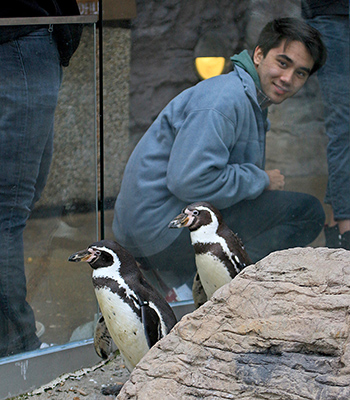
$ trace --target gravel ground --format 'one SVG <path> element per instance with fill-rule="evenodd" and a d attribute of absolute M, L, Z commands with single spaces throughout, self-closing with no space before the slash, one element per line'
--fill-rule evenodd
<path fill-rule="evenodd" d="M 118 354 L 106 361 L 103 361 L 93 367 L 65 374 L 55 380 L 32 392 L 12 398 L 12 400 L 36 399 L 42 400 L 106 400 L 115 399 L 115 396 L 107 395 L 103 395 L 101 392 L 102 389 L 108 388 L 113 385 L 121 385 L 127 381 L 130 375 L 128 371 L 125 367 L 121 358 Z"/>

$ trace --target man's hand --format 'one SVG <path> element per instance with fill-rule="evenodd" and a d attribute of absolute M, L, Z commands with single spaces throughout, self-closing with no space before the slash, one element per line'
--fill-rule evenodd
<path fill-rule="evenodd" d="M 266 190 L 283 190 L 285 185 L 284 177 L 278 169 L 274 169 L 276 170 L 267 170 L 266 172 L 268 175 L 270 182 L 270 183 Z"/>

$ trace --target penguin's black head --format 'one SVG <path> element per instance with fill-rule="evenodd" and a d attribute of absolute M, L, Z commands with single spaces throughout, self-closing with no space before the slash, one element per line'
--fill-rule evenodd
<path fill-rule="evenodd" d="M 207 202 L 197 202 L 187 206 L 183 209 L 182 213 L 177 216 L 169 223 L 168 228 L 179 228 L 188 227 L 190 231 L 194 231 L 205 225 L 209 225 L 214 222 L 214 223 L 219 224 L 222 222 L 222 217 L 219 211 L 213 206 Z"/>
<path fill-rule="evenodd" d="M 69 257 L 68 261 L 75 262 L 79 262 L 81 261 L 89 263 L 92 268 L 95 269 L 108 267 L 114 264 L 118 256 L 117 254 L 121 247 L 119 244 L 113 241 L 106 240 L 102 240 L 94 243 L 90 245 L 87 249 L 77 252 L 73 254 Z"/>

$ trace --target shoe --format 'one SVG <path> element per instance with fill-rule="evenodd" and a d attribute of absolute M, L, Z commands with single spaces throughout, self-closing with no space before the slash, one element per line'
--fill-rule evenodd
<path fill-rule="evenodd" d="M 36 331 L 36 333 L 35 331 L 37 337 L 39 338 L 44 334 L 45 330 L 45 329 L 44 325 L 40 322 L 39 321 L 35 321 Z"/>
<path fill-rule="evenodd" d="M 338 225 L 331 227 L 327 226 L 329 225 L 325 225 L 324 230 L 326 241 L 325 246 L 329 248 L 343 248 L 347 250 L 350 250 L 350 231 L 347 231 L 342 234 L 340 234 L 339 230 Z"/>
<path fill-rule="evenodd" d="M 325 242 L 325 246 L 329 248 L 338 248 L 342 247 L 341 244 L 341 234 L 340 236 L 338 225 L 332 226 L 334 227 L 328 227 L 330 226 L 326 225 L 324 227 L 324 232 L 326 241 Z"/>
<path fill-rule="evenodd" d="M 346 249 L 346 250 L 350 250 L 350 231 L 347 231 L 340 235 L 341 239 L 341 246 L 339 247 Z"/>

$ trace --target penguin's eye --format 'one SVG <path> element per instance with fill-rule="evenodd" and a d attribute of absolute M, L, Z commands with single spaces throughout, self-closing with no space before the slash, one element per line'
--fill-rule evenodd
<path fill-rule="evenodd" d="M 199 211 L 197 210 L 193 210 L 192 214 L 195 216 L 199 215 Z"/>
<path fill-rule="evenodd" d="M 96 256 L 100 256 L 101 255 L 101 251 L 97 250 L 95 250 L 94 253 Z"/>

